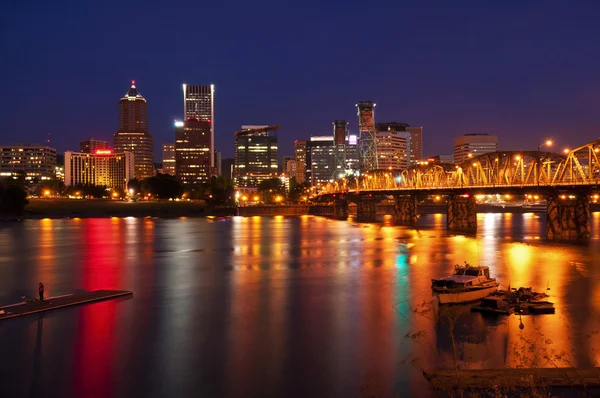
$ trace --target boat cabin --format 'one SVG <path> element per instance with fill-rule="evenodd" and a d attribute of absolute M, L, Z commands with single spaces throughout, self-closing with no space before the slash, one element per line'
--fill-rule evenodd
<path fill-rule="evenodd" d="M 489 279 L 489 267 L 485 266 L 470 266 L 468 265 L 464 266 L 460 266 L 456 265 L 453 275 L 461 275 L 478 277 L 479 276 Z"/>

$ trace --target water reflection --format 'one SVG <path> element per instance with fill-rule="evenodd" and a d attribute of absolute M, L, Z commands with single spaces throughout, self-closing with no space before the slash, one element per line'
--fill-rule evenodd
<path fill-rule="evenodd" d="M 588 247 L 551 244 L 535 238 L 544 235 L 544 219 L 532 214 L 478 214 L 479 229 L 476 236 L 451 235 L 445 228 L 445 215 L 433 214 L 420 219 L 421 230 L 393 225 L 393 218 L 384 216 L 379 224 L 341 222 L 315 217 L 234 217 L 227 219 L 131 219 L 41 220 L 16 224 L 0 231 L 7 239 L 0 243 L 0 298 L 9 303 L 17 293 L 41 280 L 54 292 L 62 293 L 78 289 L 134 289 L 134 300 L 108 302 L 57 312 L 43 319 L 0 324 L 0 356 L 18 360 L 17 366 L 0 363 L 0 383 L 20 382 L 34 394 L 52 387 L 57 395 L 98 396 L 311 396 L 402 395 L 422 396 L 424 383 L 418 368 L 443 367 L 501 367 L 536 363 L 551 366 L 546 360 L 522 355 L 528 341 L 550 353 L 566 353 L 561 360 L 584 366 L 596 365 L 600 322 L 596 312 L 600 299 L 599 239 L 600 218 L 594 213 L 592 242 Z M 541 292 L 548 288 L 558 314 L 533 317 L 487 317 L 471 313 L 468 307 L 437 308 L 429 288 L 431 279 L 451 273 L 455 263 L 465 262 L 488 265 L 503 287 L 529 286 Z M 64 369 L 46 366 L 64 357 L 70 358 Z M 424 330 L 422 341 L 410 341 L 405 334 Z M 432 307 L 428 314 L 417 314 L 415 308 Z"/>

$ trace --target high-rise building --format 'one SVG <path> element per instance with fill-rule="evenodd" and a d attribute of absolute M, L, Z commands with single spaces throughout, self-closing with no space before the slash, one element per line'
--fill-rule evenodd
<path fill-rule="evenodd" d="M 214 127 L 215 118 L 214 105 L 214 97 L 215 87 L 213 84 L 209 85 L 193 85 L 183 84 L 184 110 L 184 120 L 197 120 L 210 123 L 210 166 L 211 168 L 215 167 L 214 148 L 214 136 L 215 132 Z"/>
<path fill-rule="evenodd" d="M 164 174 L 168 174 L 175 177 L 176 167 L 176 158 L 175 154 L 176 154 L 175 144 L 162 144 L 162 166 Z"/>
<path fill-rule="evenodd" d="M 406 129 L 407 132 L 410 133 L 410 153 L 411 165 L 423 160 L 423 155 L 422 138 L 423 128 L 422 126 L 418 127 L 413 127 L 407 126 Z"/>
<path fill-rule="evenodd" d="M 235 158 L 224 158 L 226 159 L 222 159 L 222 175 L 231 180 L 233 179 L 233 173 L 235 161 Z"/>
<path fill-rule="evenodd" d="M 410 145 L 409 141 L 410 137 L 410 133 L 404 132 L 387 131 L 377 132 L 377 145 L 378 167 L 382 170 L 390 170 L 399 171 L 407 169 L 410 164 Z"/>
<path fill-rule="evenodd" d="M 474 157 L 483 154 L 498 151 L 498 137 L 494 135 L 482 134 L 466 134 L 463 136 L 459 137 L 454 140 L 454 162 L 459 165 L 470 157 Z"/>
<path fill-rule="evenodd" d="M 376 123 L 377 137 L 377 145 L 378 167 L 382 170 L 391 170 L 398 171 L 407 169 L 411 163 L 411 155 L 410 151 L 411 145 L 411 134 L 406 131 L 408 125 L 404 123 L 391 122 L 393 123 Z"/>
<path fill-rule="evenodd" d="M 117 132 L 114 136 L 114 149 L 115 153 L 121 153 L 128 152 L 133 153 L 135 160 L 135 170 L 134 175 L 136 179 L 141 180 L 154 176 L 153 145 L 153 138 L 148 132 Z"/>
<path fill-rule="evenodd" d="M 26 180 L 38 179 L 39 180 L 46 180 L 54 178 L 56 174 L 55 167 L 57 163 L 57 157 L 56 150 L 47 146 L 31 144 L 20 144 L 22 145 L 4 146 L 0 147 L 0 177 L 15 176 L 24 171 Z"/>
<path fill-rule="evenodd" d="M 148 107 L 147 102 L 138 91 L 133 80 L 130 88 L 123 98 L 119 102 L 119 131 L 124 132 L 148 132 Z"/>
<path fill-rule="evenodd" d="M 300 167 L 296 166 L 296 179 L 298 183 L 303 183 L 306 179 L 305 173 L 307 166 L 307 140 L 296 140 L 294 144 L 295 152 L 295 159 Z"/>
<path fill-rule="evenodd" d="M 211 162 L 212 158 L 211 149 L 211 127 L 209 122 L 195 119 L 187 119 L 189 120 L 175 122 L 175 174 L 183 184 L 197 184 L 207 182 L 211 176 Z"/>
<path fill-rule="evenodd" d="M 241 131 L 235 133 L 235 152 L 234 183 L 236 187 L 257 187 L 264 180 L 277 177 L 278 164 L 277 130 L 280 126 L 255 126 L 243 125 Z"/>
<path fill-rule="evenodd" d="M 134 175 L 136 179 L 141 180 L 150 177 L 154 175 L 153 140 L 152 136 L 148 132 L 148 119 L 147 102 L 137 90 L 133 81 L 132 85 L 127 93 L 119 102 L 119 130 L 114 135 L 114 152 L 119 153 L 129 152 L 133 153 L 135 160 L 135 170 Z"/>
<path fill-rule="evenodd" d="M 87 140 L 80 142 L 80 153 L 94 153 L 98 150 L 105 150 L 110 149 L 107 141 L 97 140 L 93 138 L 88 138 Z"/>
<path fill-rule="evenodd" d="M 346 167 L 338 162 L 344 147 L 340 145 L 335 144 L 334 136 L 312 136 L 310 140 L 307 144 L 307 160 L 310 164 L 310 171 L 307 166 L 306 175 L 310 177 L 309 181 L 311 185 L 316 185 L 320 183 L 326 183 L 345 175 Z"/>
<path fill-rule="evenodd" d="M 65 152 L 65 162 L 64 177 L 66 186 L 76 185 L 80 184 L 87 185 L 107 186 L 109 188 L 114 188 L 125 189 L 129 180 L 133 178 L 134 174 L 134 156 L 131 152 L 119 153 L 114 153 L 110 150 L 103 150 L 99 149 L 94 153 L 78 153 L 70 151 Z"/>

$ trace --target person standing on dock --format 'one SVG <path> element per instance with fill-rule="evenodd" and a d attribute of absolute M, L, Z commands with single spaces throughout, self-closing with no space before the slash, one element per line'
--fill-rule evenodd
<path fill-rule="evenodd" d="M 41 281 L 40 283 L 39 281 L 39 288 L 38 286 L 39 295 L 39 299 L 40 301 L 44 301 L 44 286 Z"/>

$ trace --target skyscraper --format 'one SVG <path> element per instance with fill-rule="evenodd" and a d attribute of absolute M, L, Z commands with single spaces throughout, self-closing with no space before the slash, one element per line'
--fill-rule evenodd
<path fill-rule="evenodd" d="M 243 126 L 240 132 L 235 133 L 235 153 L 234 182 L 236 187 L 257 187 L 264 180 L 277 177 L 278 165 L 278 157 L 277 136 L 275 132 L 280 126 Z"/>
<path fill-rule="evenodd" d="M 411 134 L 407 131 L 408 125 L 404 123 L 391 122 L 391 123 L 376 123 L 377 139 L 377 147 L 378 167 L 383 170 L 393 170 L 397 171 L 406 169 L 410 166 L 412 158 L 411 155 Z"/>
<path fill-rule="evenodd" d="M 215 167 L 214 142 L 214 90 L 215 88 L 213 84 L 209 85 L 193 85 L 183 84 L 184 106 L 184 120 L 197 120 L 210 123 L 210 165 L 211 169 Z"/>
<path fill-rule="evenodd" d="M 296 140 L 294 144 L 295 150 L 295 159 L 297 163 L 296 168 L 296 179 L 298 183 L 302 183 L 306 180 L 307 157 L 307 140 Z"/>
<path fill-rule="evenodd" d="M 410 133 L 410 152 L 411 164 L 415 164 L 423 159 L 422 138 L 423 128 L 422 126 L 416 127 L 411 127 L 406 127 L 406 131 Z"/>
<path fill-rule="evenodd" d="M 176 158 L 175 154 L 176 152 L 175 148 L 175 144 L 163 144 L 162 149 L 162 156 L 163 170 L 164 174 L 168 174 L 175 177 L 176 163 Z"/>
<path fill-rule="evenodd" d="M 134 155 L 135 178 L 141 180 L 150 177 L 154 174 L 153 143 L 153 138 L 148 132 L 148 119 L 147 102 L 137 90 L 134 81 L 126 94 L 119 102 L 119 130 L 114 135 L 114 150 L 119 153 L 130 152 Z"/>
<path fill-rule="evenodd" d="M 109 149 L 108 141 L 103 141 L 92 138 L 87 139 L 87 140 L 80 142 L 80 152 L 83 153 L 95 153 L 97 149 L 98 150 L 105 150 Z"/>
<path fill-rule="evenodd" d="M 193 119 L 183 121 L 175 121 L 175 174 L 183 184 L 195 184 L 207 182 L 210 178 L 211 174 L 211 158 L 214 162 L 210 153 L 210 122 Z"/>
<path fill-rule="evenodd" d="M 137 90 L 134 80 L 132 84 L 130 88 L 123 98 L 119 102 L 119 131 L 124 132 L 148 132 L 148 109 L 147 102 Z"/>

